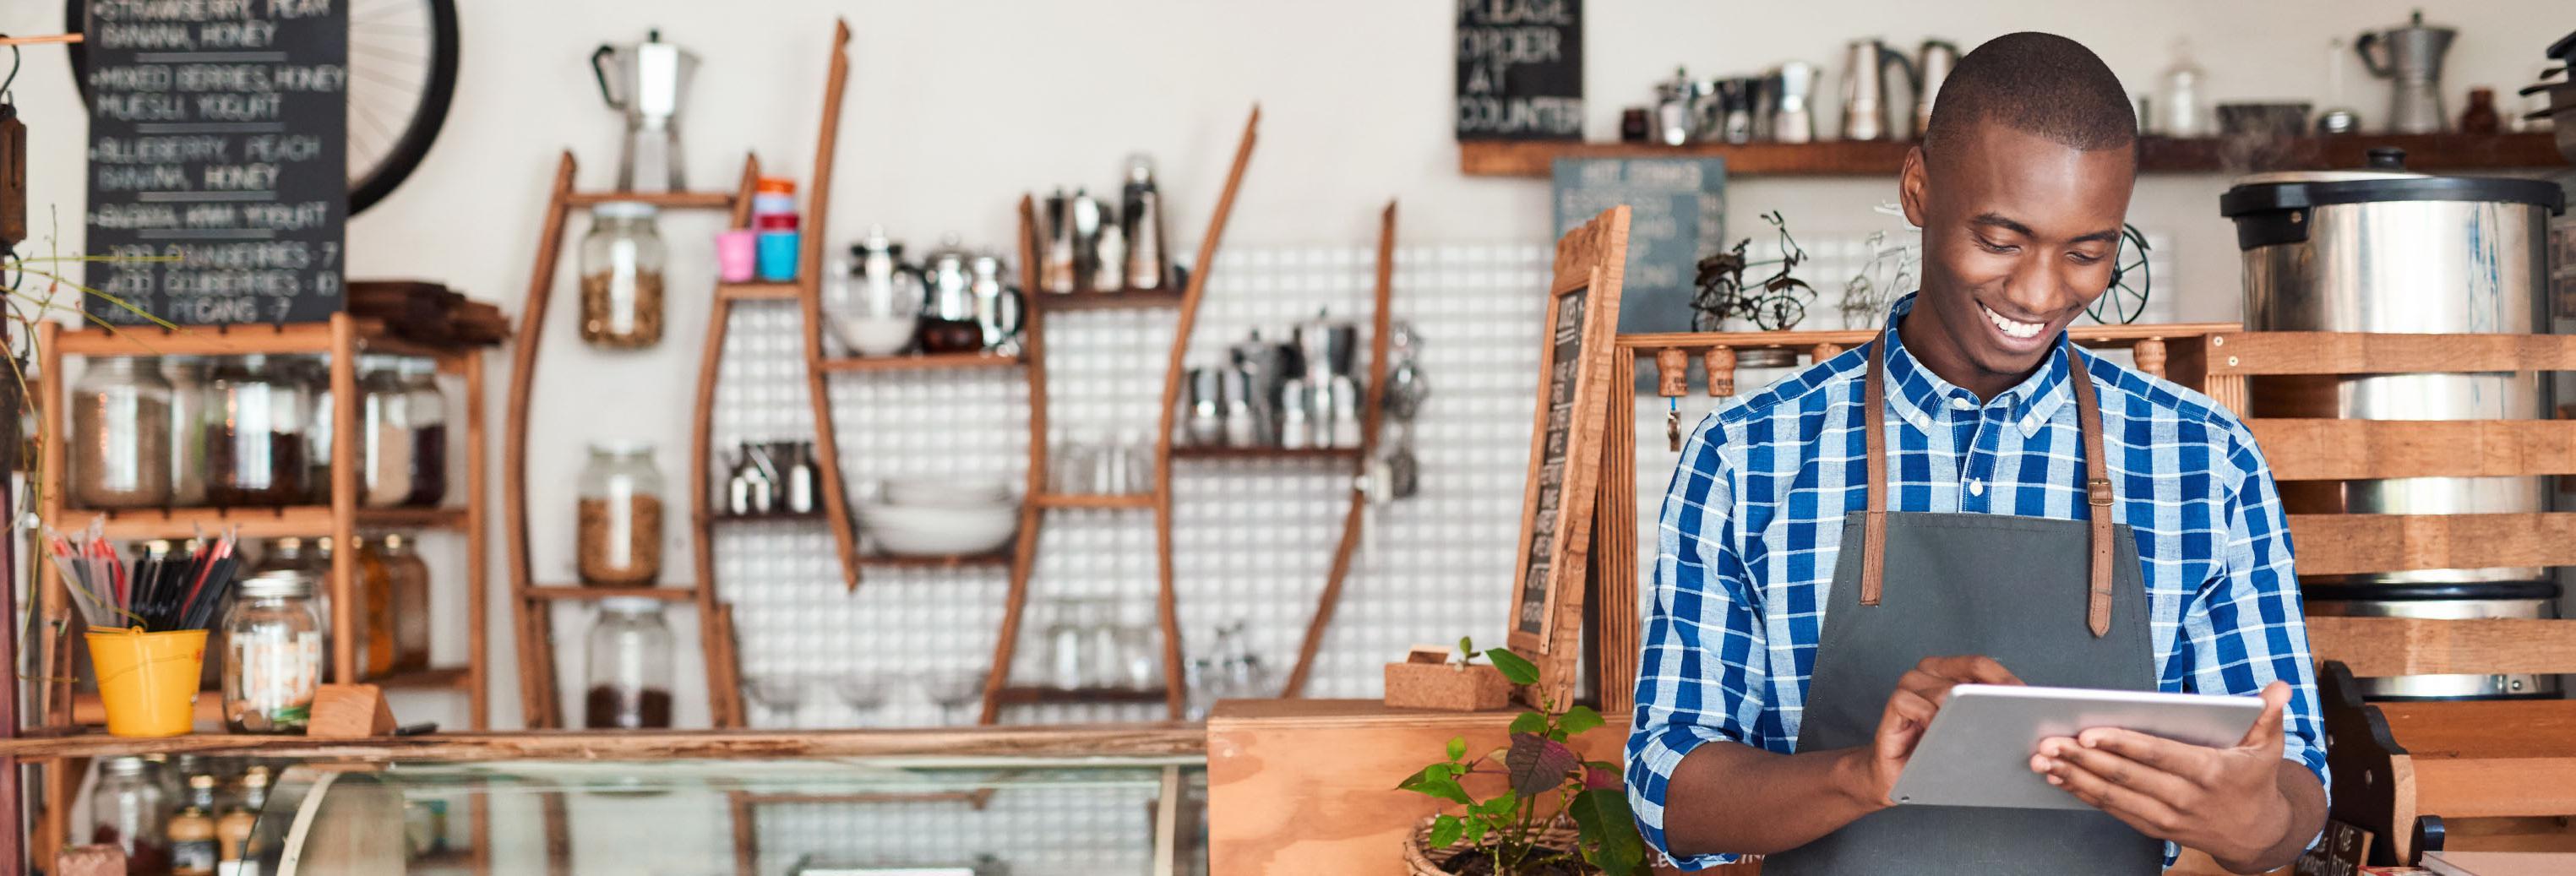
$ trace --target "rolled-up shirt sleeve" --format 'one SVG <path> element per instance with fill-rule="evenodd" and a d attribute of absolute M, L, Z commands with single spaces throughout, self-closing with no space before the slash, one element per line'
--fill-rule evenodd
<path fill-rule="evenodd" d="M 1659 515 L 1659 544 L 1652 600 L 1648 607 L 1625 775 L 1631 805 L 1646 840 L 1687 871 L 1736 861 L 1733 854 L 1673 855 L 1665 833 L 1669 782 L 1677 765 L 1700 745 L 1717 740 L 1771 748 L 1759 731 L 1767 680 L 1761 605 L 1749 589 L 1738 549 L 1731 474 L 1723 458 L 1725 424 L 1715 415 L 1703 421 L 1685 448 Z"/>

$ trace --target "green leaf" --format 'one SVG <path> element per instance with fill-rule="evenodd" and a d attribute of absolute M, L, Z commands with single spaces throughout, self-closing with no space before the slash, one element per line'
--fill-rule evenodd
<path fill-rule="evenodd" d="M 1447 755 L 1451 761 L 1455 761 L 1463 757 L 1466 749 L 1466 744 L 1463 737 L 1453 737 L 1447 744 Z"/>
<path fill-rule="evenodd" d="M 1604 721 L 1601 715 L 1590 707 L 1577 705 L 1570 708 L 1559 719 L 1562 730 L 1569 734 L 1576 734 L 1602 726 Z"/>
<path fill-rule="evenodd" d="M 1486 657 L 1515 685 L 1529 685 L 1537 683 L 1540 677 L 1539 669 L 1531 662 L 1506 648 L 1497 648 L 1484 651 Z"/>
<path fill-rule="evenodd" d="M 1447 772 L 1445 763 L 1429 767 L 1400 784 L 1399 789 L 1424 794 L 1464 805 L 1474 803 L 1460 784 Z"/>
<path fill-rule="evenodd" d="M 1462 636 L 1458 643 L 1459 661 L 1461 665 L 1470 665 L 1476 655 L 1471 638 Z"/>
<path fill-rule="evenodd" d="M 1484 820 L 1472 820 L 1467 823 L 1464 841 L 1471 846 L 1480 844 L 1488 834 L 1492 826 Z"/>
<path fill-rule="evenodd" d="M 1465 827 L 1464 823 L 1455 816 L 1443 814 L 1436 817 L 1433 827 L 1428 837 L 1428 845 L 1433 849 L 1445 849 L 1457 843 Z"/>
<path fill-rule="evenodd" d="M 1567 809 L 1578 825 L 1579 844 L 1583 849 L 1585 859 L 1609 876 L 1626 876 L 1638 872 L 1646 857 L 1644 842 L 1638 832 L 1623 792 L 1612 790 L 1588 790 L 1578 794 Z"/>
<path fill-rule="evenodd" d="M 1483 803 L 1471 805 L 1468 810 L 1474 814 L 1498 818 L 1510 814 L 1522 801 L 1517 793 L 1509 789 Z"/>
<path fill-rule="evenodd" d="M 1580 761 L 1580 757 L 1560 742 L 1533 734 L 1515 734 L 1506 762 L 1509 783 L 1512 790 L 1525 797 L 1536 796 L 1565 783 L 1569 774 Z"/>
<path fill-rule="evenodd" d="M 1547 719 L 1544 714 L 1537 712 L 1524 712 L 1515 718 L 1509 727 L 1509 733 L 1516 735 L 1527 734 L 1536 734 L 1544 732 L 1547 726 Z"/>

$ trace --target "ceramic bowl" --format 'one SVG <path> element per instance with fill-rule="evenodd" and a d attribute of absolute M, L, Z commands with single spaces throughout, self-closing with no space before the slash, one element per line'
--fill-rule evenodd
<path fill-rule="evenodd" d="M 911 507 L 966 508 L 1013 504 L 1006 481 L 990 478 L 900 478 L 884 480 L 880 486 L 880 501 L 890 505 Z"/>
<path fill-rule="evenodd" d="M 902 352 L 912 344 L 919 323 L 915 318 L 896 316 L 836 316 L 825 321 L 838 341 L 853 354 L 866 357 L 891 356 Z"/>
<path fill-rule="evenodd" d="M 964 507 L 942 507 L 869 502 L 857 506 L 862 528 L 886 553 L 897 556 L 967 556 L 993 553 L 1010 544 L 1016 533 L 1020 512 L 1015 502 Z"/>

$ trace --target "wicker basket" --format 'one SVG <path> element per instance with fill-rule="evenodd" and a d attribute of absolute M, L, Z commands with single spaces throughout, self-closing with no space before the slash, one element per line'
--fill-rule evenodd
<path fill-rule="evenodd" d="M 1437 818 L 1426 818 L 1407 837 L 1404 847 L 1404 860 L 1409 876 L 1453 876 L 1449 871 L 1438 864 L 1463 847 L 1463 843 L 1436 849 L 1428 848 L 1430 833 Z M 1560 816 L 1553 819 L 1536 834 L 1537 845 L 1562 849 L 1574 849 L 1578 836 L 1578 828 L 1568 819 Z"/>

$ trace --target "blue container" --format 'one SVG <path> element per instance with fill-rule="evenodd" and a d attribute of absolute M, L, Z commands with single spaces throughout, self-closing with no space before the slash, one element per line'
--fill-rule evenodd
<path fill-rule="evenodd" d="M 761 231 L 757 241 L 757 260 L 758 272 L 763 281 L 784 282 L 797 279 L 800 231 Z"/>

